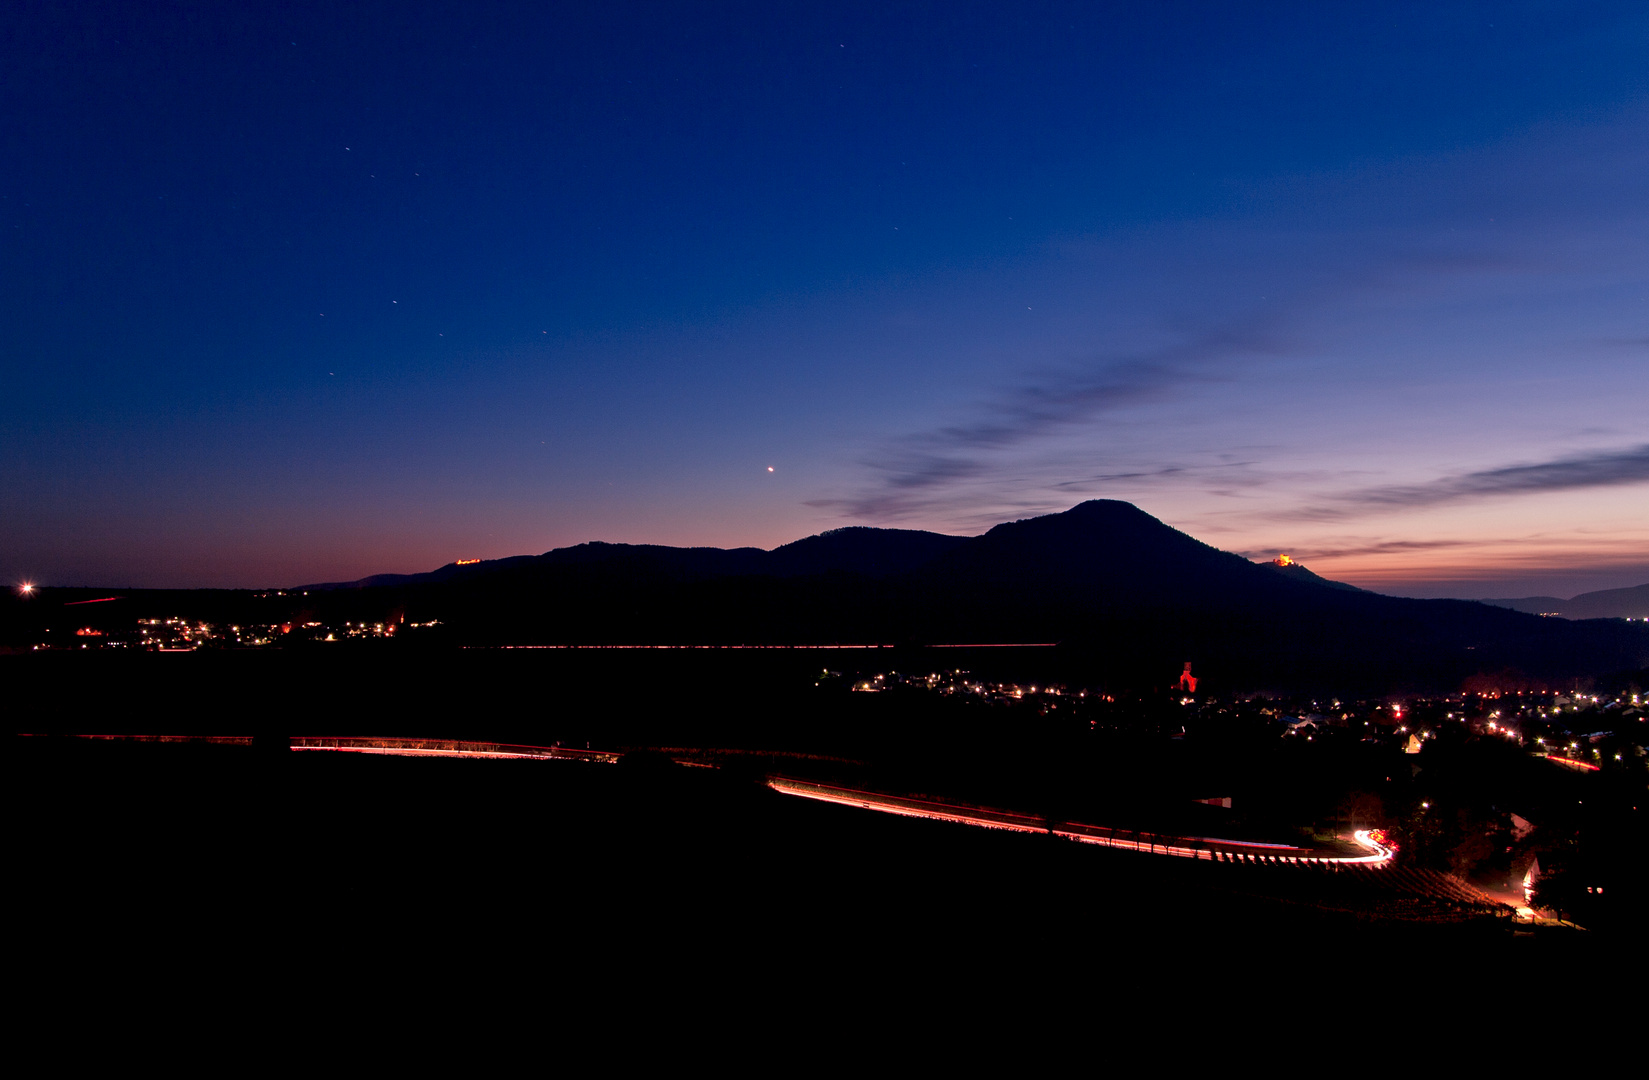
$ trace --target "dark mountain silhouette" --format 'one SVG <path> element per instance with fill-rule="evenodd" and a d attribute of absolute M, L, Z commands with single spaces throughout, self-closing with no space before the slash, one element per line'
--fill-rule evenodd
<path fill-rule="evenodd" d="M 1536 596 L 1532 597 L 1505 599 L 1482 599 L 1477 602 L 1493 606 L 1506 608 L 1530 614 L 1559 615 L 1561 607 L 1568 602 L 1553 596 Z"/>
<path fill-rule="evenodd" d="M 621 568 L 644 579 L 682 581 L 757 575 L 785 578 L 841 572 L 880 578 L 913 571 L 970 539 L 922 531 L 851 527 L 832 530 L 766 551 L 762 549 L 677 548 L 655 545 L 636 545 L 590 542 L 533 556 L 519 556 L 464 565 L 449 564 L 429 573 L 409 575 L 379 574 L 353 582 L 301 585 L 300 590 L 354 589 L 486 578 L 501 573 L 549 567 Z"/>
<path fill-rule="evenodd" d="M 1369 591 L 1349 584 L 1320 577 L 1298 562 L 1291 561 L 1285 564 L 1274 562 L 1263 564 L 1271 571 L 1291 579 L 1311 582 L 1325 587 L 1354 592 L 1364 592 Z"/>
<path fill-rule="evenodd" d="M 911 572 L 945 554 L 969 543 L 970 538 L 920 531 L 849 527 L 833 530 L 779 547 L 771 552 L 771 572 L 786 577 L 833 572 L 855 573 L 878 578 Z"/>
<path fill-rule="evenodd" d="M 978 538 L 866 528 L 836 530 L 775 549 L 693 549 L 596 543 L 396 579 L 370 578 L 333 594 L 348 593 L 419 619 L 439 618 L 450 637 L 470 643 L 649 644 L 1058 643 L 1075 668 L 1094 678 L 1166 685 L 1188 658 L 1215 688 L 1454 689 L 1473 676 L 1483 686 L 1559 681 L 1642 666 L 1649 660 L 1649 628 L 1625 623 L 1553 621 L 1470 601 L 1396 599 L 1327 581 L 1301 568 L 1285 572 L 1203 544 L 1124 502 L 1094 500 L 1062 513 L 999 525 Z"/>
<path fill-rule="evenodd" d="M 1028 597 L 1046 593 L 1048 600 L 1081 598 L 1085 604 L 1112 606 L 1216 605 L 1259 601 L 1267 597 L 1296 595 L 1295 587 L 1351 589 L 1309 573 L 1284 575 L 1281 584 L 1272 564 L 1255 564 L 1239 555 L 1220 551 L 1172 528 L 1125 501 L 1097 500 L 1078 505 L 1068 512 L 1002 524 L 929 565 L 926 572 Z"/>
<path fill-rule="evenodd" d="M 1545 596 L 1510 599 L 1484 599 L 1481 603 L 1533 614 L 1552 614 L 1568 619 L 1618 618 L 1642 619 L 1649 618 L 1649 584 L 1632 587 L 1589 592 L 1567 599 Z"/>

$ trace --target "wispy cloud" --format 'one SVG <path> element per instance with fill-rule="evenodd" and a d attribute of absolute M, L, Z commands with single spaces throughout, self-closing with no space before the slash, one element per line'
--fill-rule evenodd
<path fill-rule="evenodd" d="M 1180 465 L 1166 465 L 1161 467 L 1099 474 L 1079 479 L 1059 482 L 1052 484 L 1052 489 L 1077 493 L 1110 484 L 1128 482 L 1149 482 L 1181 477 L 1191 471 L 1191 467 Z"/>
<path fill-rule="evenodd" d="M 1430 540 L 1389 540 L 1344 544 L 1319 545 L 1304 549 L 1297 547 L 1289 549 L 1302 559 L 1334 559 L 1364 556 L 1398 554 L 1467 547 L 1474 549 L 1492 545 L 1498 541 L 1448 539 Z M 1239 552 L 1250 559 L 1266 558 L 1275 553 L 1274 547 Z M 1525 543 L 1523 539 L 1499 541 L 1503 543 Z"/>
<path fill-rule="evenodd" d="M 1300 520 L 1331 520 L 1395 510 L 1425 508 L 1474 499 L 1535 494 L 1649 482 L 1649 444 L 1633 447 L 1565 456 L 1544 462 L 1512 465 L 1441 478 L 1421 484 L 1377 486 L 1335 494 L 1286 516 Z"/>
<path fill-rule="evenodd" d="M 1173 327 L 1175 336 L 1156 348 L 1098 347 L 1081 363 L 1003 376 L 1004 389 L 943 420 L 882 442 L 860 457 L 858 483 L 807 504 L 871 523 L 918 518 L 954 524 L 962 515 L 1069 506 L 1069 496 L 1203 486 L 1200 497 L 1264 502 L 1266 520 L 1327 520 L 1469 499 L 1639 482 L 1644 476 L 1643 448 L 1603 452 L 1486 470 L 1419 483 L 1307 495 L 1332 471 L 1349 487 L 1348 469 L 1367 457 L 1322 420 L 1332 409 L 1345 411 L 1351 436 L 1360 417 L 1409 404 L 1406 388 L 1428 390 L 1488 363 L 1485 339 L 1512 340 L 1520 377 L 1529 377 L 1547 343 L 1509 336 L 1517 314 L 1559 295 L 1591 297 L 1567 345 L 1591 354 L 1642 349 L 1641 321 L 1621 320 L 1598 298 L 1641 282 L 1645 218 L 1623 189 L 1645 159 L 1644 115 L 1562 139 L 1545 137 L 1411 162 L 1388 175 L 1307 176 L 1272 184 L 1235 216 L 1055 242 L 1048 281 L 1073 281 L 1069 340 L 1107 328 Z M 1199 457 L 1223 438 L 1247 445 L 1258 437 L 1281 445 L 1250 466 L 1212 473 Z M 1295 437 L 1278 403 L 1292 397 L 1315 404 Z M 1210 395 L 1218 383 L 1222 408 L 1180 412 L 1160 406 Z M 1282 377 L 1266 385 L 1255 377 L 1268 364 Z M 1343 374 L 1344 391 L 1338 399 L 1326 390 Z"/>
<path fill-rule="evenodd" d="M 872 482 L 846 498 L 813 500 L 809 505 L 840 510 L 850 517 L 893 521 L 952 501 L 951 488 L 994 474 L 997 455 L 1028 442 L 1087 424 L 1115 411 L 1166 399 L 1189 388 L 1215 380 L 1220 362 L 1282 352 L 1284 347 L 1270 326 L 1257 322 L 1213 329 L 1160 348 L 1097 357 L 1088 363 L 1029 375 L 1021 384 L 978 408 L 979 419 L 902 437 L 885 443 L 861 463 L 873 472 Z M 1172 466 L 1115 475 L 1119 479 L 1179 471 Z M 1075 488 L 1105 480 L 1103 476 L 1056 485 Z"/>

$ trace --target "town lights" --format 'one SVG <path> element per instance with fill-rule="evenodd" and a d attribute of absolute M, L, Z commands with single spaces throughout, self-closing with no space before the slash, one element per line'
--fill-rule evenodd
<path fill-rule="evenodd" d="M 19 586 L 19 590 L 21 594 L 26 596 L 32 594 L 35 587 L 30 583 L 24 583 Z"/>

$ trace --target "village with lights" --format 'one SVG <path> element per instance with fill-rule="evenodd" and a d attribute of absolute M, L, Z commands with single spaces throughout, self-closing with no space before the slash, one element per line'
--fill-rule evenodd
<path fill-rule="evenodd" d="M 1177 745 L 1178 770 L 1200 778 L 1179 793 L 1187 801 L 1213 807 L 1199 829 L 1241 824 L 1252 831 L 1324 838 L 1363 826 L 1399 853 L 1399 864 L 1458 883 L 1476 898 L 1529 924 L 1608 920 L 1609 881 L 1631 874 L 1627 828 L 1637 818 L 1649 765 L 1649 703 L 1635 686 L 1607 693 L 1541 690 L 1492 690 L 1431 697 L 1333 698 L 1199 693 L 1189 666 L 1167 694 L 1143 697 L 1046 682 L 1020 683 L 983 677 L 967 671 L 819 673 L 817 687 L 879 697 L 944 702 L 938 712 L 988 740 L 991 730 L 1037 723 L 1087 733 L 1111 750 L 1130 747 L 1142 762 Z"/>
<path fill-rule="evenodd" d="M 1269 720 L 1280 737 L 1329 742 L 1356 741 L 1398 747 L 1406 754 L 1421 754 L 1425 743 L 1452 729 L 1503 739 L 1538 756 L 1576 768 L 1596 771 L 1605 763 L 1645 758 L 1646 703 L 1637 691 L 1608 696 L 1578 692 L 1521 691 L 1396 700 L 1291 698 L 1276 700 L 1260 695 L 1225 699 L 1195 695 L 1196 680 L 1187 667 L 1172 699 L 1181 707 L 1182 726 L 1254 718 Z M 856 676 L 848 680 L 853 693 L 877 693 L 913 690 L 1001 705 L 1026 704 L 1043 715 L 1060 712 L 1088 717 L 1089 726 L 1099 728 L 1108 713 L 1117 711 L 1117 696 L 1096 689 L 1074 688 L 1055 683 L 1023 684 L 982 679 L 960 669 L 914 674 L 891 671 Z M 843 680 L 841 672 L 824 672 L 817 684 Z"/>

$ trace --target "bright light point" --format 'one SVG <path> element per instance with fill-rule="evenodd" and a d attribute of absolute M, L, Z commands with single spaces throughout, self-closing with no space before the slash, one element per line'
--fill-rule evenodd
<path fill-rule="evenodd" d="M 20 585 L 20 591 L 26 595 L 32 593 L 34 590 L 34 585 L 27 583 Z"/>
<path fill-rule="evenodd" d="M 765 470 L 769 473 L 773 473 L 775 470 L 773 466 L 767 466 Z"/>

